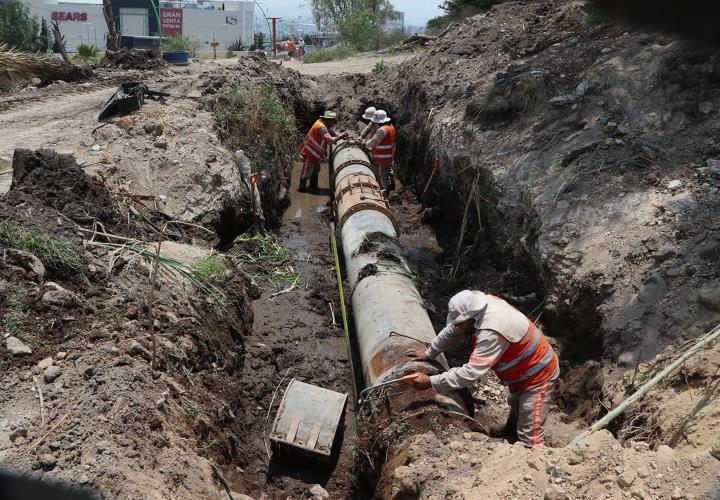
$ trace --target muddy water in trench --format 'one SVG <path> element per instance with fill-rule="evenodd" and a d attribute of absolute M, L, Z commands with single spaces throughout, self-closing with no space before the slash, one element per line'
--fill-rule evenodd
<path fill-rule="evenodd" d="M 324 164 L 320 179 L 321 190 L 317 193 L 298 193 L 297 186 L 301 165 L 296 165 L 290 190 L 291 206 L 287 209 L 279 235 L 284 245 L 294 254 L 301 275 L 298 287 L 291 292 L 271 298 L 267 292 L 254 303 L 254 332 L 246 341 L 247 352 L 242 382 L 251 386 L 248 394 L 252 399 L 243 404 L 249 435 L 240 438 L 244 443 L 239 453 L 242 469 L 233 474 L 232 481 L 235 490 L 253 495 L 264 493 L 272 498 L 303 497 L 315 482 L 326 488 L 333 498 L 347 497 L 352 486 L 353 457 L 350 442 L 353 438 L 354 408 L 350 397 L 347 406 L 344 431 L 339 434 L 337 450 L 331 464 L 323 465 L 304 458 L 288 456 L 268 463 L 263 437 L 267 410 L 274 390 L 287 373 L 271 410 L 268 427 L 272 425 L 284 389 L 291 378 L 343 393 L 352 394 L 352 381 L 340 316 L 332 255 L 329 243 L 329 221 L 327 165 Z M 333 324 L 329 302 L 333 302 L 337 325 Z"/>
<path fill-rule="evenodd" d="M 288 374 L 275 401 L 268 426 L 272 423 L 283 389 L 291 377 L 335 391 L 351 394 L 351 374 L 342 329 L 329 235 L 330 213 L 327 165 L 323 164 L 318 193 L 298 193 L 297 188 L 301 165 L 297 163 L 292 177 L 291 204 L 284 214 L 280 237 L 284 245 L 295 254 L 301 275 L 298 289 L 271 299 L 268 294 L 254 303 L 255 322 L 253 335 L 246 340 L 247 350 L 243 382 L 256 386 L 249 392 L 253 399 L 245 403 L 245 417 L 248 421 L 248 435 L 242 438 L 245 442 L 240 453 L 253 454 L 241 461 L 244 468 L 230 476 L 235 491 L 257 494 L 263 492 L 272 497 L 303 496 L 314 483 L 319 483 L 328 490 L 333 499 L 353 496 L 354 469 L 353 442 L 355 437 L 354 409 L 349 401 L 339 450 L 333 463 L 323 466 L 304 459 L 288 457 L 268 464 L 262 436 L 265 431 L 265 417 L 273 391 L 284 375 Z M 431 299 L 441 277 L 442 252 L 430 227 L 421 222 L 419 206 L 413 194 L 399 187 L 398 192 L 391 194 L 390 201 L 401 228 L 400 240 L 408 260 L 418 277 L 418 284 L 423 295 Z M 333 304 L 337 325 L 333 325 L 329 302 Z M 442 319 L 440 314 L 431 314 L 439 327 Z M 262 355 L 271 351 L 271 357 Z"/>

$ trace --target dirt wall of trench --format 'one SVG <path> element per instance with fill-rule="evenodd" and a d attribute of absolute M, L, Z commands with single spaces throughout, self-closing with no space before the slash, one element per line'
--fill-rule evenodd
<path fill-rule="evenodd" d="M 598 22 L 580 2 L 510 2 L 459 23 L 414 57 L 375 76 L 340 76 L 334 83 L 352 96 L 343 103 L 348 114 L 377 103 L 388 108 L 398 129 L 398 176 L 420 196 L 437 158 L 441 167 L 423 198 L 423 218 L 435 226 L 451 266 L 465 212 L 467 225 L 457 277 L 448 293 L 470 286 L 502 294 L 538 319 L 561 353 L 564 372 L 559 398 L 567 410 L 590 421 L 605 412 L 592 398 L 623 396 L 609 386 L 629 370 L 642 371 L 669 358 L 679 345 L 703 334 L 720 320 L 720 229 L 716 216 L 720 207 L 720 114 L 720 61 L 713 50 L 694 42 L 625 25 Z M 472 184 L 476 185 L 475 195 L 468 201 Z"/>

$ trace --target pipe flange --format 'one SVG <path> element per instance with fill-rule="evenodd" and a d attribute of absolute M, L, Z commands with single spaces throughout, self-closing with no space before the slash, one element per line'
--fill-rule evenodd
<path fill-rule="evenodd" d="M 333 168 L 332 184 L 335 185 L 336 179 L 339 172 L 346 167 L 352 165 L 361 165 L 372 169 L 372 165 L 369 161 L 352 159 L 354 160 L 348 160 L 344 162 L 338 166 Z"/>
<path fill-rule="evenodd" d="M 346 193 L 351 192 L 355 189 L 359 189 L 362 193 L 366 188 L 368 192 L 373 192 L 375 191 L 380 192 L 380 187 L 375 178 L 369 175 L 356 173 L 345 177 L 335 188 L 336 190 L 334 199 L 337 203 Z"/>
<path fill-rule="evenodd" d="M 341 231 L 346 220 L 352 215 L 361 211 L 368 210 L 372 210 L 377 211 L 385 215 L 389 219 L 393 226 L 397 235 L 400 236 L 400 228 L 394 215 L 387 205 L 386 199 L 378 200 L 373 198 L 369 198 L 348 208 L 337 222 L 338 231 Z M 377 202 L 385 202 L 385 205 L 378 205 Z M 338 212 L 336 202 L 335 212 Z"/>

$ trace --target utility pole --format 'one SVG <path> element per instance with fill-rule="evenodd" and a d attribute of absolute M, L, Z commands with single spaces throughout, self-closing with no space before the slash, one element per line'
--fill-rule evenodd
<path fill-rule="evenodd" d="M 277 47 L 276 26 L 276 22 L 277 20 L 281 20 L 283 18 L 277 17 L 271 17 L 268 19 L 272 20 L 272 45 L 273 55 L 277 57 Z"/>

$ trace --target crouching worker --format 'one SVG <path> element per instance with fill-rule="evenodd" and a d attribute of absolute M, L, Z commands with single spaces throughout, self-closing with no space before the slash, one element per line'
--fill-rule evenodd
<path fill-rule="evenodd" d="M 308 178 L 310 181 L 310 188 L 313 190 L 317 189 L 320 169 L 320 161 L 326 157 L 328 145 L 333 144 L 341 139 L 347 139 L 349 135 L 346 133 L 339 135 L 333 130 L 337 122 L 337 113 L 330 111 L 326 111 L 313 125 L 303 141 L 300 152 L 303 158 L 304 162 L 300 180 L 299 191 L 302 192 L 306 191 Z"/>
<path fill-rule="evenodd" d="M 471 386 L 491 369 L 509 386 L 509 402 L 511 409 L 506 426 L 506 434 L 516 427 L 519 440 L 527 446 L 544 446 L 544 427 L 552 394 L 559 374 L 558 358 L 542 332 L 524 315 L 502 299 L 476 291 L 465 290 L 452 297 L 448 305 L 447 326 L 438 335 L 427 350 L 419 348 L 408 351 L 407 355 L 420 361 L 431 360 L 464 337 L 471 336 L 472 351 L 468 362 L 461 367 L 452 368 L 442 374 L 431 376 L 421 373 L 415 373 L 411 383 L 416 390 L 432 389 L 438 393 Z"/>

